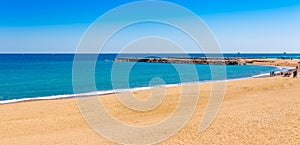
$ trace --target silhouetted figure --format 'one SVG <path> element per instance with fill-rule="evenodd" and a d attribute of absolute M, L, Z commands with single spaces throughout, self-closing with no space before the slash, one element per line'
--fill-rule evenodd
<path fill-rule="evenodd" d="M 295 70 L 293 73 L 293 78 L 297 78 L 298 72 L 298 70 Z"/>
<path fill-rule="evenodd" d="M 297 78 L 298 72 L 298 66 L 296 66 L 296 69 L 293 73 L 293 78 Z"/>
<path fill-rule="evenodd" d="M 270 76 L 273 77 L 275 76 L 275 72 L 273 70 L 271 73 L 270 71 Z"/>
<path fill-rule="evenodd" d="M 290 77 L 291 76 L 293 72 L 290 71 L 285 73 L 282 75 L 285 77 Z"/>

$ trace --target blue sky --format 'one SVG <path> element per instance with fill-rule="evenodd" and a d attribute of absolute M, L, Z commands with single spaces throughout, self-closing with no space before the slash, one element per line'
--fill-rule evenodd
<path fill-rule="evenodd" d="M 254 0 L 250 1 L 230 0 L 219 1 L 213 0 L 191 0 L 187 1 L 169 0 L 191 10 L 202 18 L 207 24 L 213 32 L 223 51 L 228 52 L 300 52 L 300 0 Z M 107 11 L 117 6 L 127 3 L 132 1 L 118 0 L 93 0 L 89 1 L 77 0 L 68 1 L 50 0 L 0 0 L 0 53 L 7 53 L 11 52 L 18 53 L 30 53 L 34 52 L 43 53 L 68 52 L 75 52 L 76 47 L 81 37 L 90 24 Z"/>

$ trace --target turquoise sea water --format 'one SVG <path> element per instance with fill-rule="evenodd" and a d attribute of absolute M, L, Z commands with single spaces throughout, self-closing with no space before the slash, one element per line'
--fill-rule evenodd
<path fill-rule="evenodd" d="M 73 59 L 74 55 L 70 54 L 58 55 L 43 55 L 0 55 L 0 101 L 28 98 L 73 94 L 72 77 L 72 73 Z M 116 89 L 123 89 L 145 87 L 156 85 L 171 84 L 177 84 L 187 82 L 211 81 L 212 79 L 209 65 L 193 65 L 197 73 L 197 78 L 189 69 L 192 64 L 179 64 L 157 63 L 135 63 L 129 62 L 115 63 L 111 61 L 116 55 L 108 55 L 99 56 L 95 70 L 95 80 L 97 91 L 106 91 Z M 244 78 L 279 70 L 276 67 L 262 66 L 226 66 L 226 78 L 218 78 L 215 80 L 234 79 Z M 83 86 L 82 93 L 95 90 L 89 90 L 89 86 Z M 153 81 L 154 78 L 160 78 L 160 81 Z M 130 72 L 124 71 L 132 66 Z M 113 65 L 115 69 L 111 69 Z M 88 59 L 84 61 L 89 61 Z"/>

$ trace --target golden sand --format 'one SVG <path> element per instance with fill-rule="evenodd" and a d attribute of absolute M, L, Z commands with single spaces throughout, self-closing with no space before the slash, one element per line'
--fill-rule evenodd
<path fill-rule="evenodd" d="M 191 119 L 184 128 L 175 135 L 160 144 L 265 144 L 300 144 L 300 78 L 295 79 L 291 78 L 277 77 L 271 78 L 258 78 L 230 81 L 226 83 L 226 94 L 219 113 L 217 117 L 208 129 L 203 132 L 199 132 L 199 124 L 210 95 L 211 83 L 203 84 L 199 85 L 200 89 L 200 98 L 195 112 Z M 106 144 L 115 144 L 99 135 L 89 127 L 81 115 L 74 98 L 70 99 L 50 100 L 41 101 L 23 102 L 10 104 L 0 105 L 0 144 L 10 144 L 14 145 L 19 144 Z M 154 110 L 146 112 L 139 112 L 131 110 L 125 107 L 116 99 L 115 95 L 107 95 L 99 97 L 109 112 L 117 119 L 131 125 L 137 125 L 142 126 L 157 123 L 168 116 L 177 105 L 180 92 L 180 87 L 171 87 L 167 89 L 167 95 L 161 105 Z M 141 99 L 145 99 L 150 94 L 149 90 L 133 92 Z"/>
<path fill-rule="evenodd" d="M 300 66 L 300 60 L 294 59 L 293 60 L 287 59 L 241 59 L 241 61 L 248 64 L 261 65 L 279 66 L 288 67 L 293 67 Z"/>
<path fill-rule="evenodd" d="M 286 144 L 300 144 L 300 79 L 278 77 L 274 78 L 261 78 L 233 81 L 228 82 L 226 94 L 219 114 L 208 130 L 199 134 L 198 130 L 199 124 L 209 97 L 210 84 L 204 84 L 200 85 L 201 91 L 200 99 L 195 113 L 187 125 L 179 132 L 174 136 L 162 143 L 165 144 L 197 144 L 201 143 L 206 144 Z M 111 144 L 111 142 L 98 135 L 88 126 L 82 117 L 76 105 L 75 99 L 63 99 L 61 100 L 54 100 L 25 102 L 2 105 L 0 107 L 1 116 L 0 120 L 1 124 L 0 144 L 101 144 Z M 166 97 L 162 105 L 150 112 L 138 113 L 131 110 L 121 105 L 113 95 L 101 96 L 102 100 L 109 111 L 120 120 L 133 125 L 145 125 L 155 123 L 164 118 L 173 110 L 176 104 L 178 97 L 170 98 L 178 93 L 179 87 L 172 87 L 167 90 L 173 93 Z M 136 94 L 143 96 L 150 92 L 144 91 L 140 91 Z"/>

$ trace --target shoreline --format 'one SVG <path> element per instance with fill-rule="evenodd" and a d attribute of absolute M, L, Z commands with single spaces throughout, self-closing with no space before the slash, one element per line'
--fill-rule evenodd
<path fill-rule="evenodd" d="M 207 80 L 203 81 L 187 82 L 180 83 L 174 84 L 168 84 L 153 86 L 144 87 L 128 88 L 112 90 L 95 91 L 76 94 L 64 94 L 48 96 L 30 97 L 26 98 L 26 97 L 18 99 L 2 100 L 0 100 L 0 105 L 11 104 L 16 103 L 29 102 L 34 101 L 53 100 L 68 99 L 72 98 L 85 97 L 97 96 L 101 96 L 126 92 L 130 92 L 144 90 L 150 90 L 154 88 L 165 87 L 174 87 L 186 85 L 198 84 L 198 85 L 215 82 L 225 82 L 237 80 L 241 80 L 255 78 L 270 77 L 268 72 L 256 75 L 247 77 L 240 78 L 236 78 L 223 80 Z M 246 65 L 261 66 L 265 66 L 274 67 L 280 69 L 275 72 L 281 72 L 279 71 L 283 69 L 292 70 L 293 68 L 289 66 L 284 66 L 264 65 L 252 64 L 248 64 Z"/>
<path fill-rule="evenodd" d="M 300 122 L 299 118 L 300 100 L 299 96 L 300 78 L 295 79 L 283 77 L 270 77 L 268 78 L 256 78 L 228 81 L 226 84 L 226 92 L 218 115 L 207 130 L 203 132 L 199 132 L 199 124 L 210 99 L 212 83 L 207 83 L 198 85 L 200 91 L 197 106 L 192 117 L 186 125 L 180 131 L 170 138 L 158 144 L 264 144 L 299 144 L 299 129 Z M 58 143 L 67 145 L 78 144 L 114 144 L 114 143 L 99 135 L 87 124 L 78 108 L 76 98 L 68 99 L 35 101 L 0 105 L 1 118 L 0 137 L 0 144 L 44 144 L 49 145 Z M 178 105 L 182 87 L 178 86 L 166 88 L 166 95 L 160 106 L 151 111 L 143 112 L 135 111 L 128 108 L 120 102 L 115 94 L 101 96 L 97 96 L 109 113 L 118 120 L 129 125 L 140 126 L 146 126 L 158 123 L 170 115 Z M 146 98 L 150 95 L 151 91 L 145 90 L 141 90 L 133 93 L 138 98 Z M 117 131 L 113 123 L 110 131 Z M 185 114 L 185 110 L 182 110 L 180 116 Z M 159 131 L 158 134 L 164 133 L 164 131 Z M 186 107 L 191 104 L 185 104 Z M 192 87 L 186 89 L 194 89 Z"/>
<path fill-rule="evenodd" d="M 182 129 L 170 138 L 157 144 L 246 144 L 299 144 L 300 106 L 300 96 L 299 92 L 300 84 L 300 77 L 296 78 L 276 76 L 277 77 L 257 78 L 246 78 L 231 80 L 226 80 L 225 93 L 218 115 L 211 124 L 209 128 L 203 132 L 199 132 L 199 125 L 205 112 L 207 105 L 211 98 L 212 88 L 212 82 L 193 83 L 199 87 L 198 101 L 192 116 Z M 76 98 L 64 98 L 60 99 L 19 102 L 0 105 L 0 123 L 0 144 L 41 144 L 50 145 L 59 143 L 67 145 L 78 144 L 115 144 L 97 133 L 87 123 L 78 107 Z M 143 112 L 133 110 L 125 106 L 120 101 L 115 93 L 104 95 L 96 96 L 102 103 L 108 113 L 119 121 L 129 125 L 138 126 L 147 126 L 159 123 L 171 114 L 178 106 L 181 96 L 182 85 L 174 85 L 166 88 L 166 95 L 159 106 L 155 109 Z M 151 90 L 143 88 L 132 90 L 135 97 L 139 99 L 147 99 L 151 94 Z M 118 130 L 112 122 L 103 120 L 105 124 L 109 124 L 110 129 L 108 130 L 113 132 Z M 186 114 L 185 109 L 180 111 L 179 117 Z M 187 107 L 192 104 L 184 102 L 183 107 Z M 158 131 L 154 134 L 164 134 L 166 131 Z M 193 87 L 186 87 L 187 91 L 192 91 Z M 141 140 L 138 136 L 135 140 Z"/>

